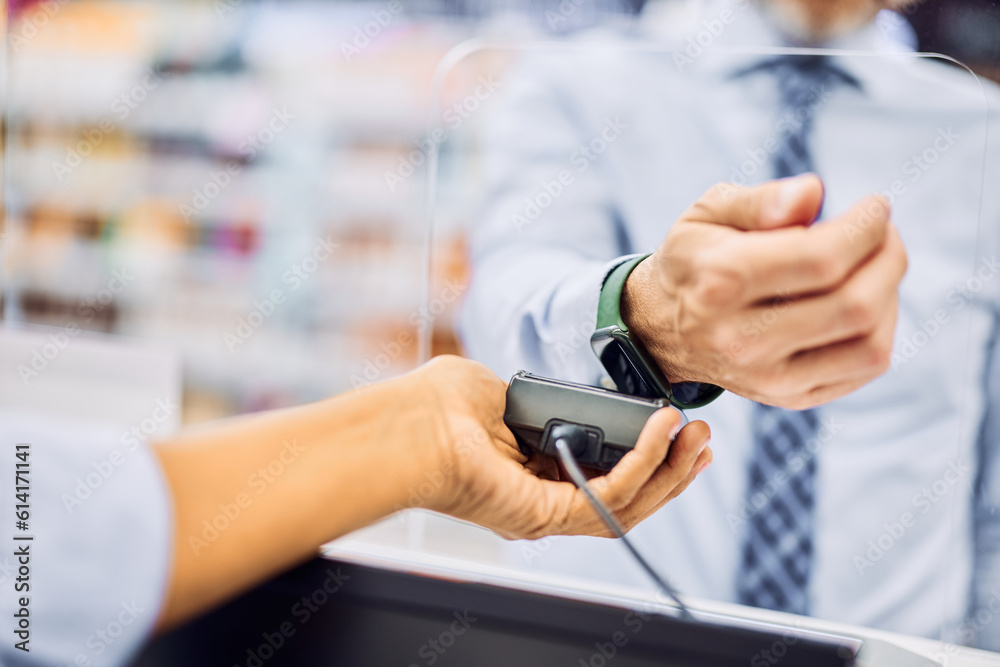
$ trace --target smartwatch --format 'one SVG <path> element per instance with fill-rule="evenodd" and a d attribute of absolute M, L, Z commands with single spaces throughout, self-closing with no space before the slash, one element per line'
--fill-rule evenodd
<path fill-rule="evenodd" d="M 606 277 L 601 290 L 598 307 L 596 330 L 591 339 L 592 348 L 619 391 L 626 394 L 648 398 L 664 398 L 679 409 L 703 407 L 717 398 L 724 390 L 718 386 L 697 382 L 684 382 L 670 383 L 640 341 L 631 335 L 627 326 L 622 320 L 620 311 L 622 291 L 630 274 L 649 254 L 627 260 L 612 270 Z"/>

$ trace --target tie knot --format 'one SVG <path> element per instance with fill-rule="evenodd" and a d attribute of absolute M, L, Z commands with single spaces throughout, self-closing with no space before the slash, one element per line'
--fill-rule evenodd
<path fill-rule="evenodd" d="M 845 86 L 861 90 L 862 86 L 859 80 L 832 61 L 828 55 L 781 55 L 757 63 L 736 72 L 733 78 L 740 78 L 759 73 L 770 73 L 777 80 L 783 104 L 791 106 L 796 106 L 811 97 L 820 98 L 837 86 Z"/>
<path fill-rule="evenodd" d="M 742 78 L 759 73 L 768 73 L 778 81 L 780 116 L 785 119 L 784 128 L 777 138 L 778 147 L 773 156 L 773 174 L 775 178 L 783 178 L 815 170 L 809 139 L 815 115 L 831 95 L 835 86 L 842 85 L 861 90 L 861 84 L 857 79 L 836 65 L 827 55 L 782 55 L 756 63 L 733 74 L 732 79 Z"/>

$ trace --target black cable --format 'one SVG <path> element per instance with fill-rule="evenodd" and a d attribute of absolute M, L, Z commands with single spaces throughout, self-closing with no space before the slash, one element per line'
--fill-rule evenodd
<path fill-rule="evenodd" d="M 622 542 L 634 558 L 661 590 L 673 600 L 679 609 L 681 617 L 687 620 L 695 620 L 689 609 L 680 598 L 677 590 L 657 573 L 638 551 L 627 537 L 623 528 L 612 512 L 591 489 L 582 471 L 577 463 L 572 450 L 574 441 L 579 442 L 580 437 L 586 439 L 586 433 L 578 427 L 569 424 L 558 427 L 564 434 L 557 434 L 554 428 L 552 435 L 555 439 L 555 447 L 564 466 L 575 484 L 584 494 L 607 526 Z"/>

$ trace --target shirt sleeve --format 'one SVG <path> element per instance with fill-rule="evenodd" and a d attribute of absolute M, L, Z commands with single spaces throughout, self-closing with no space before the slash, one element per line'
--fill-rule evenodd
<path fill-rule="evenodd" d="M 536 55 L 507 78 L 505 95 L 491 115 L 483 145 L 486 185 L 485 206 L 469 236 L 475 274 L 462 312 L 461 331 L 466 351 L 505 378 L 521 369 L 567 380 L 596 384 L 604 371 L 590 348 L 601 285 L 608 272 L 625 258 L 630 246 L 609 192 L 607 167 L 617 137 L 629 129 L 621 117 L 588 122 L 569 111 L 576 105 L 565 82 L 573 78 L 558 65 Z"/>
<path fill-rule="evenodd" d="M 82 423 L 49 415 L 0 412 L 0 469 L 3 479 L 0 573 L 0 613 L 4 639 L 0 647 L 0 662 L 4 665 L 75 665 L 91 667 L 125 664 L 150 634 L 160 610 L 169 573 L 172 538 L 171 504 L 166 483 L 153 450 L 115 425 Z M 18 504 L 28 504 L 26 521 L 16 514 Z"/>

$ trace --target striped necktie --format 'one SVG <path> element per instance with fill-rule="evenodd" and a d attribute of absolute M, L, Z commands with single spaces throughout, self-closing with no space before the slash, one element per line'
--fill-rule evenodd
<path fill-rule="evenodd" d="M 746 523 L 742 543 L 742 557 L 737 580 L 737 600 L 742 604 L 805 615 L 810 611 L 808 592 L 814 552 L 814 524 L 819 418 L 817 410 L 791 411 L 757 403 L 753 405 L 752 425 L 753 448 L 749 470 L 747 501 L 752 513 Z M 826 56 L 780 56 L 739 72 L 736 77 L 768 72 L 777 79 L 781 116 L 785 130 L 777 139 L 778 147 L 772 158 L 774 178 L 784 178 L 815 170 L 809 143 L 815 115 L 838 84 L 860 88 L 858 81 L 832 64 Z"/>

